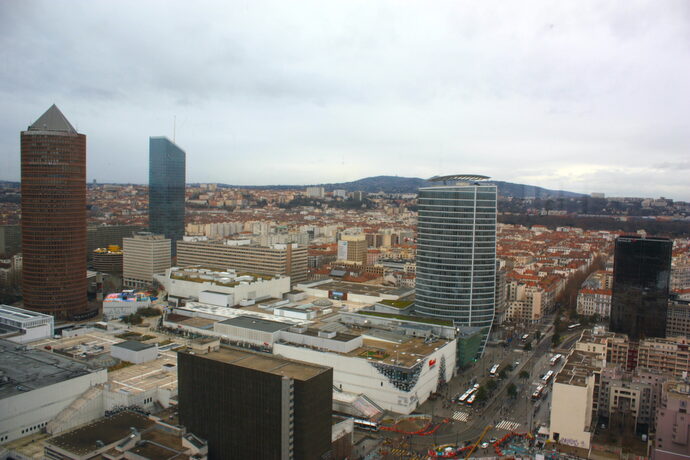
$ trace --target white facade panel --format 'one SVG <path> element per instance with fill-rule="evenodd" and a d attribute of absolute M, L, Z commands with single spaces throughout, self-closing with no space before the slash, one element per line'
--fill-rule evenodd
<path fill-rule="evenodd" d="M 274 333 L 261 331 L 220 323 L 213 324 L 214 332 L 221 334 L 231 340 L 248 342 L 259 345 L 269 344 L 272 345 L 279 332 Z"/>
<path fill-rule="evenodd" d="M 103 315 L 107 318 L 117 318 L 135 313 L 140 309 L 150 307 L 151 303 L 148 299 L 147 301 L 113 301 L 103 302 Z"/>
<path fill-rule="evenodd" d="M 121 360 L 138 364 L 154 360 L 157 358 L 158 352 L 157 346 L 155 346 L 141 350 L 131 350 L 125 347 L 115 345 L 111 346 L 111 356 L 112 356 Z"/>
<path fill-rule="evenodd" d="M 585 386 L 573 385 L 555 382 L 553 386 L 551 413 L 551 424 L 550 431 L 552 440 L 567 445 L 586 449 L 590 448 L 591 437 L 592 407 L 594 383 L 594 376 L 590 376 Z"/>
<path fill-rule="evenodd" d="M 92 386 L 107 382 L 107 371 L 103 369 L 95 372 L 23 393 L 0 399 L 0 438 L 7 436 L 7 442 L 38 432 L 65 408 Z"/>
<path fill-rule="evenodd" d="M 5 337 L 5 339 L 16 343 L 24 344 L 40 340 L 47 338 L 51 338 L 53 335 L 53 329 L 52 324 L 45 324 L 34 327 L 30 327 L 23 330 L 24 333 L 19 335 Z"/>
<path fill-rule="evenodd" d="M 225 294 L 232 295 L 232 297 L 227 300 L 233 303 L 228 306 L 234 305 L 244 300 L 250 300 L 269 297 L 281 298 L 286 292 L 290 291 L 290 278 L 286 276 L 278 278 L 266 279 L 246 283 L 242 283 L 234 286 L 224 286 L 211 281 L 205 282 L 188 281 L 181 279 L 175 279 L 170 277 L 170 271 L 168 271 L 165 276 L 157 276 L 156 280 L 164 286 L 169 295 L 189 299 L 197 299 L 201 302 L 206 303 L 210 303 L 201 300 L 201 293 L 205 291 L 212 291 L 218 295 Z M 211 303 L 213 305 L 226 306 L 216 303 Z M 220 302 L 220 296 L 215 300 Z"/>
<path fill-rule="evenodd" d="M 230 307 L 235 305 L 234 299 L 234 295 L 231 293 L 226 293 L 215 291 L 201 291 L 199 294 L 199 302 L 214 305 L 226 307 Z"/>
<path fill-rule="evenodd" d="M 273 350 L 274 354 L 293 359 L 333 367 L 333 385 L 344 391 L 357 394 L 364 394 L 383 409 L 404 414 L 410 414 L 421 404 L 428 399 L 430 394 L 436 391 L 439 383 L 439 372 L 441 360 L 445 360 L 446 366 L 445 380 L 449 381 L 452 377 L 453 370 L 456 359 L 456 341 L 452 340 L 438 350 L 424 358 L 421 371 L 415 384 L 409 391 L 404 391 L 395 386 L 387 377 L 376 369 L 369 360 L 358 357 L 346 356 L 336 353 L 324 352 L 287 344 L 274 343 Z"/>

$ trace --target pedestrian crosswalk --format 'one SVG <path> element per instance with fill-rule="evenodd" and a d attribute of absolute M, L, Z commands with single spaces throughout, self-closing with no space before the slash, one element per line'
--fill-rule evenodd
<path fill-rule="evenodd" d="M 455 411 L 452 417 L 454 420 L 463 422 L 467 422 L 469 418 L 469 413 L 461 411 Z"/>
<path fill-rule="evenodd" d="M 498 429 L 509 431 L 515 431 L 520 425 L 519 423 L 506 420 L 502 420 L 496 427 Z"/>

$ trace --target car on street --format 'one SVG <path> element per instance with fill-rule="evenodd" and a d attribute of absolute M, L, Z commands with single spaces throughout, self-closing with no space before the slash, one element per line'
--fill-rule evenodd
<path fill-rule="evenodd" d="M 485 442 L 481 443 L 480 447 L 484 449 L 488 448 L 489 447 L 489 443 L 488 442 Z"/>

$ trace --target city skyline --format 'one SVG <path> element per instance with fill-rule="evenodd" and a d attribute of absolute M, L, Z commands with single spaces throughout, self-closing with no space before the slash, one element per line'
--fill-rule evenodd
<path fill-rule="evenodd" d="M 612 3 L 589 8 L 574 4 L 542 5 L 463 4 L 381 3 L 374 9 L 357 2 L 309 3 L 294 5 L 243 3 L 199 7 L 173 2 L 165 9 L 133 3 L 115 11 L 89 3 L 81 4 L 79 18 L 55 4 L 31 2 L 3 6 L 4 27 L 0 33 L 5 67 L 0 89 L 7 106 L 0 119 L 1 180 L 19 180 L 17 132 L 47 105 L 56 102 L 89 137 L 88 181 L 146 183 L 146 140 L 152 133 L 164 134 L 185 146 L 189 156 L 189 181 L 245 185 L 337 183 L 379 174 L 425 177 L 462 170 L 491 175 L 496 179 L 582 193 L 601 192 L 615 196 L 661 196 L 690 201 L 681 173 L 690 167 L 687 157 L 689 63 L 686 57 L 688 4 L 641 2 L 621 8 Z M 208 10 L 213 10 L 217 26 L 208 27 Z M 154 13 L 160 18 L 155 25 L 143 20 Z"/>

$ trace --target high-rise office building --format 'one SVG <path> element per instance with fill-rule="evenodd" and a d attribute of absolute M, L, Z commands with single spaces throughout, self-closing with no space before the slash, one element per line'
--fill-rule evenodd
<path fill-rule="evenodd" d="M 178 357 L 178 396 L 180 421 L 191 431 L 208 441 L 209 459 L 313 459 L 330 458 L 333 370 L 328 367 L 231 348 L 222 348 L 205 354 L 179 352 Z"/>
<path fill-rule="evenodd" d="M 152 284 L 153 280 L 153 275 L 165 272 L 171 265 L 171 241 L 162 235 L 157 235 L 146 232 L 140 232 L 129 238 L 123 238 L 123 285 L 130 288 L 143 289 Z"/>
<path fill-rule="evenodd" d="M 87 248 L 86 225 L 86 136 L 78 133 L 56 106 L 52 105 L 37 121 L 21 133 L 21 209 L 22 213 L 21 230 L 23 259 L 22 282 L 24 307 L 36 311 L 53 315 L 61 319 L 82 319 L 98 312 L 88 310 L 86 268 Z"/>
<path fill-rule="evenodd" d="M 186 153 L 174 143 L 165 137 L 151 137 L 149 147 L 149 229 L 152 233 L 161 234 L 172 241 L 172 254 L 176 255 L 176 242 L 184 237 L 185 191 L 185 163 Z"/>
<path fill-rule="evenodd" d="M 668 304 L 673 241 L 666 238 L 647 238 L 636 235 L 618 237 L 615 243 L 613 283 L 611 305 L 610 331 L 627 334 L 632 341 L 648 337 L 665 337 Z"/>
<path fill-rule="evenodd" d="M 416 272 L 416 291 L 415 310 L 419 315 L 453 320 L 458 327 L 482 330 L 482 339 L 477 354 L 482 352 L 493 320 L 495 311 L 496 255 L 496 234 L 497 186 L 484 182 L 488 177 L 467 174 L 432 178 L 433 186 L 420 188 L 418 196 L 418 218 Z"/>
<path fill-rule="evenodd" d="M 342 234 L 338 242 L 338 252 L 337 254 L 338 260 L 343 261 L 355 262 L 363 266 L 367 264 L 367 253 L 368 245 L 365 233 L 358 233 L 356 234 Z"/>

